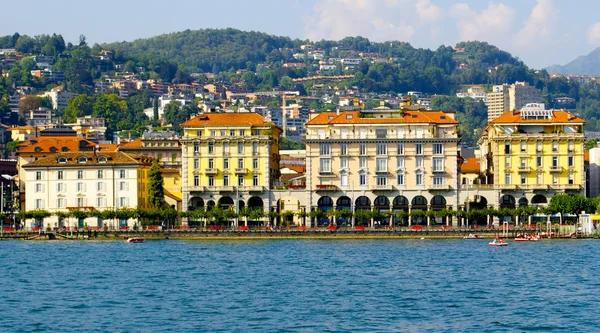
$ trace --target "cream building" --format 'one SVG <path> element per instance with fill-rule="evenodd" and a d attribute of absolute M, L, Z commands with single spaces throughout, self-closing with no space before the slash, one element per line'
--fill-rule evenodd
<path fill-rule="evenodd" d="M 60 211 L 83 210 L 114 210 L 122 208 L 148 208 L 147 197 L 148 172 L 151 165 L 150 159 L 120 152 L 84 152 L 64 153 L 60 152 L 33 161 L 23 166 L 26 191 L 26 210 L 43 209 L 52 213 Z M 102 227 L 104 222 L 95 217 L 77 221 L 63 221 L 54 215 L 42 221 L 27 220 L 25 228 L 70 227 Z M 129 221 L 119 221 L 120 226 L 133 226 L 134 220 Z"/>
<path fill-rule="evenodd" d="M 541 102 L 541 91 L 525 82 L 516 82 L 511 85 L 497 85 L 493 86 L 492 92 L 487 94 L 487 99 L 486 104 L 488 107 L 488 122 L 492 121 L 508 111 L 520 109 L 529 103 L 537 103 Z"/>
<path fill-rule="evenodd" d="M 364 110 L 312 113 L 307 123 L 306 150 L 306 196 L 311 210 L 328 211 L 334 209 L 396 211 L 426 210 L 457 209 L 459 204 L 457 195 L 458 179 L 457 157 L 459 137 L 454 113 L 434 111 Z M 414 224 L 427 223 L 423 221 L 410 221 Z M 329 223 L 326 219 L 322 219 L 319 224 Z M 449 223 L 437 220 L 433 223 Z"/>

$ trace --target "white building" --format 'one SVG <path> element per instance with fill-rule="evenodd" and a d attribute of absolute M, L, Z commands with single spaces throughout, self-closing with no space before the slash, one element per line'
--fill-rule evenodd
<path fill-rule="evenodd" d="M 70 92 L 59 90 L 52 90 L 54 91 L 46 92 L 44 93 L 44 97 L 49 97 L 51 101 L 53 109 L 56 110 L 66 108 L 68 104 L 68 100 L 78 95 L 78 94 Z"/>
<path fill-rule="evenodd" d="M 44 157 L 23 166 L 23 175 L 18 175 L 25 180 L 26 204 L 27 210 L 38 209 L 43 209 L 52 213 L 61 211 L 66 212 L 76 210 L 92 211 L 97 210 L 115 210 L 123 208 L 147 208 L 147 176 L 151 163 L 151 159 L 121 152 L 85 152 L 65 153 L 61 152 Z M 79 220 L 72 218 L 63 221 L 54 215 L 41 221 L 32 219 L 25 222 L 25 228 L 86 227 L 97 228 L 110 225 L 112 227 L 133 227 L 135 220 L 125 221 L 103 221 L 98 218 L 90 218 Z"/>

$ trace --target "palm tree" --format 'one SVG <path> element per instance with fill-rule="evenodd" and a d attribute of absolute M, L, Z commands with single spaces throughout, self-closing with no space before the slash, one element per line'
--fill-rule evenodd
<path fill-rule="evenodd" d="M 302 219 L 302 225 L 305 226 L 306 224 L 306 218 L 310 216 L 311 215 L 304 210 L 302 210 L 296 213 L 296 214 L 298 218 Z"/>
<path fill-rule="evenodd" d="M 248 207 L 243 207 L 239 212 L 239 216 L 240 216 L 244 217 L 245 221 L 244 220 L 244 225 L 247 226 L 248 224 L 248 217 L 249 217 L 251 213 L 251 209 Z"/>
<path fill-rule="evenodd" d="M 287 227 L 288 226 L 290 225 L 292 221 L 289 220 L 294 218 L 294 214 L 295 216 L 294 212 L 287 210 L 282 212 L 281 211 L 280 217 L 281 215 L 282 222 L 281 224 Z"/>
<path fill-rule="evenodd" d="M 267 215 L 269 218 L 269 224 L 273 226 L 277 225 L 277 219 L 280 218 L 280 213 L 276 211 L 270 211 Z"/>
<path fill-rule="evenodd" d="M 262 225 L 261 220 L 265 215 L 263 210 L 259 208 L 254 208 L 256 209 L 252 209 L 249 216 L 252 221 L 259 221 L 259 226 Z"/>

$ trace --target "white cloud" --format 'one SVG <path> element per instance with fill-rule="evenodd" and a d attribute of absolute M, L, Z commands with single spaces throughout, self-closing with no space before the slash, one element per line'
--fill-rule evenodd
<path fill-rule="evenodd" d="M 516 41 L 518 45 L 523 46 L 547 41 L 552 35 L 553 28 L 556 24 L 556 20 L 558 17 L 557 11 L 552 0 L 538 0 L 536 5 L 531 12 L 522 29 L 516 34 Z"/>
<path fill-rule="evenodd" d="M 444 15 L 443 9 L 435 5 L 431 4 L 430 0 L 417 0 L 417 3 L 415 4 L 416 12 L 418 16 L 422 22 L 436 22 L 440 20 Z"/>
<path fill-rule="evenodd" d="M 600 22 L 597 22 L 590 26 L 587 33 L 588 42 L 595 45 L 600 44 Z"/>
<path fill-rule="evenodd" d="M 450 15 L 455 18 L 460 40 L 484 40 L 492 43 L 507 37 L 510 33 L 515 17 L 515 10 L 507 5 L 500 3 L 501 4 L 490 3 L 488 7 L 479 12 L 471 9 L 469 5 L 465 3 L 457 3 L 450 8 Z"/>

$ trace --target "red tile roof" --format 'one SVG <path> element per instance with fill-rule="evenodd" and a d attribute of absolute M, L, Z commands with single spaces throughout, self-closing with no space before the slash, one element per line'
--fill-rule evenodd
<path fill-rule="evenodd" d="M 299 166 L 283 165 L 285 166 L 280 166 L 280 169 L 287 168 L 298 173 L 305 173 L 306 171 L 306 167 L 304 166 Z"/>
<path fill-rule="evenodd" d="M 404 111 L 403 116 L 395 118 L 361 118 L 358 111 L 343 111 L 338 114 L 335 112 L 321 112 L 315 117 L 307 122 L 306 125 L 348 124 L 389 124 L 412 123 L 426 123 L 449 124 L 458 124 L 458 122 L 444 112 L 440 111 Z"/>
<path fill-rule="evenodd" d="M 39 137 L 19 143 L 17 153 L 52 152 L 61 152 L 65 150 L 69 152 L 76 152 L 82 150 L 90 150 L 96 146 L 100 146 L 102 151 L 111 151 L 111 145 L 99 145 L 92 141 L 75 136 L 54 137 L 48 136 L 39 136 Z"/>
<path fill-rule="evenodd" d="M 127 142 L 125 142 L 119 145 L 119 148 L 140 148 L 142 145 L 142 140 L 141 138 L 137 138 L 137 139 Z"/>
<path fill-rule="evenodd" d="M 201 114 L 181 124 L 181 127 L 211 126 L 232 125 L 248 125 L 257 126 L 270 124 L 264 121 L 266 120 L 259 114 L 255 113 L 243 112 L 245 113 L 207 113 Z"/>
<path fill-rule="evenodd" d="M 122 152 L 105 152 L 97 153 L 95 159 L 93 152 L 71 152 L 69 153 L 59 153 L 48 156 L 29 163 L 23 166 L 24 168 L 41 167 L 71 167 L 113 165 L 151 165 L 152 159 L 147 157 L 134 154 L 130 154 Z M 83 156 L 87 158 L 86 162 L 80 163 L 78 159 Z M 107 162 L 99 162 L 99 157 L 107 157 Z M 65 157 L 67 162 L 59 163 L 58 158 Z"/>
<path fill-rule="evenodd" d="M 552 119 L 521 119 L 521 111 L 510 111 L 505 113 L 499 117 L 489 123 L 492 124 L 500 124 L 505 123 L 509 124 L 516 123 L 546 123 L 550 124 L 555 123 L 577 123 L 581 124 L 585 123 L 585 121 L 569 112 L 560 110 L 554 110 Z"/>

